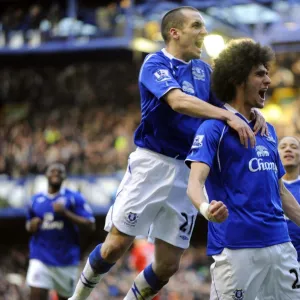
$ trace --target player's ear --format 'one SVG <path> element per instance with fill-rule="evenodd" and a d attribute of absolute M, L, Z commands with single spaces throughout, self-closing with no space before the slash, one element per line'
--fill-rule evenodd
<path fill-rule="evenodd" d="M 179 30 L 175 28 L 171 28 L 169 32 L 170 35 L 173 39 L 178 40 L 179 38 L 179 34 L 180 36 L 179 31 Z"/>

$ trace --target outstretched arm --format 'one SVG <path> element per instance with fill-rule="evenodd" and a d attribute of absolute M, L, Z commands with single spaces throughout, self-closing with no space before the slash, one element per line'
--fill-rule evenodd
<path fill-rule="evenodd" d="M 192 117 L 204 118 L 215 119 L 223 120 L 238 133 L 240 138 L 240 142 L 248 149 L 248 139 L 250 139 L 251 148 L 255 146 L 255 136 L 253 132 L 246 122 L 232 113 L 226 110 L 212 105 L 204 101 L 201 101 L 199 98 L 186 94 L 179 89 L 171 89 L 164 97 L 164 99 L 173 110 L 179 113 L 191 116 Z"/>

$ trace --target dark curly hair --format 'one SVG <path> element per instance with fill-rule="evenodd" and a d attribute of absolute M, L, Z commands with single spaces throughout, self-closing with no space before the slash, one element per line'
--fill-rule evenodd
<path fill-rule="evenodd" d="M 253 67 L 256 67 L 262 64 L 268 69 L 271 62 L 273 61 L 275 56 L 273 51 L 270 47 L 261 45 L 250 39 L 237 39 L 229 42 L 224 50 L 220 53 L 219 57 L 215 59 L 213 69 L 211 83 L 212 81 L 212 89 L 216 96 L 222 101 L 227 103 L 232 101 L 236 95 L 236 86 L 246 82 L 249 75 Z"/>

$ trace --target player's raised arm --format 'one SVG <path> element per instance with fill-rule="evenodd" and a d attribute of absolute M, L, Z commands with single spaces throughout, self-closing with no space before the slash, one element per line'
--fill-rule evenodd
<path fill-rule="evenodd" d="M 282 204 L 285 215 L 292 221 L 299 226 L 300 226 L 300 206 L 296 199 L 294 197 L 285 186 L 281 178 L 279 181 L 281 200 L 282 198 Z"/>
<path fill-rule="evenodd" d="M 199 101 L 199 98 L 189 95 L 183 92 L 179 89 L 171 89 L 164 97 L 164 99 L 173 110 L 179 113 L 191 116 L 191 117 L 208 118 L 217 119 L 221 120 L 226 121 L 229 126 L 235 130 L 236 130 L 239 135 L 241 143 L 248 149 L 248 142 L 249 138 L 251 147 L 255 147 L 255 136 L 253 132 L 246 122 L 232 113 L 226 110 L 212 105 L 204 101 Z"/>

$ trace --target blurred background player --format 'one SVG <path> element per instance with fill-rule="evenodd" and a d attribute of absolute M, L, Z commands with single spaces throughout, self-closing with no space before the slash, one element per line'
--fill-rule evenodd
<path fill-rule="evenodd" d="M 66 175 L 66 171 L 64 165 L 58 163 L 54 163 L 49 166 L 46 172 L 48 183 L 48 189 L 47 193 L 39 193 L 33 196 L 29 210 L 27 219 L 26 228 L 32 235 L 30 242 L 30 257 L 29 266 L 27 274 L 27 282 L 30 287 L 30 300 L 47 300 L 49 290 L 56 290 L 59 300 L 67 299 L 73 292 L 78 273 L 78 267 L 80 258 L 79 235 L 78 226 L 90 230 L 94 230 L 94 218 L 90 208 L 81 194 L 61 187 Z"/>
<path fill-rule="evenodd" d="M 216 120 L 207 120 L 199 127 L 186 162 L 191 168 L 188 189 L 188 193 L 193 203 L 209 221 L 207 254 L 214 257 L 215 262 L 211 267 L 212 282 L 210 300 L 233 299 L 254 300 L 257 295 L 260 300 L 270 299 L 279 300 L 286 299 L 295 300 L 300 299 L 300 288 L 294 287 L 295 275 L 298 279 L 299 270 L 295 248 L 290 242 L 287 225 L 283 214 L 283 210 L 290 219 L 300 225 L 300 206 L 285 187 L 281 178 L 285 174 L 277 148 L 278 144 L 275 129 L 268 123 L 269 135 L 257 135 L 255 148 L 245 148 L 240 145 L 237 134 L 222 121 Z M 270 47 L 264 47 L 247 38 L 230 42 L 215 61 L 215 65 L 212 77 L 212 87 L 218 98 L 224 100 L 226 108 L 248 123 L 249 127 L 253 129 L 253 122 L 249 121 L 251 108 L 264 108 L 265 94 L 271 82 L 267 71 L 275 55 Z M 229 218 L 218 225 L 219 220 L 215 218 L 212 205 L 220 198 L 229 210 Z M 203 189 L 205 185 L 210 201 L 208 205 Z M 225 218 L 227 212 L 223 206 L 222 210 Z"/>
<path fill-rule="evenodd" d="M 278 148 L 281 159 L 286 172 L 283 178 L 284 184 L 288 190 L 292 193 L 296 200 L 300 203 L 300 179 L 299 175 L 300 159 L 300 142 L 296 137 L 288 136 L 280 140 Z M 300 229 L 295 223 L 288 219 L 287 221 L 289 233 L 292 242 L 298 254 L 298 263 L 300 260 Z"/>
<path fill-rule="evenodd" d="M 242 143 L 247 147 L 249 138 L 252 146 L 256 143 L 254 133 L 246 123 L 232 113 L 210 104 L 221 105 L 210 92 L 210 81 L 211 67 L 199 59 L 204 38 L 207 34 L 204 21 L 198 10 L 192 7 L 180 7 L 168 12 L 162 19 L 161 30 L 167 48 L 147 56 L 140 70 L 139 85 L 141 100 L 142 117 L 141 122 L 135 133 L 134 141 L 138 149 L 130 155 L 127 171 L 119 187 L 116 199 L 107 216 L 105 229 L 109 232 L 104 243 L 98 245 L 91 253 L 75 290 L 72 300 L 85 300 L 96 285 L 131 245 L 137 235 L 147 236 L 151 225 L 150 237 L 155 240 L 155 249 L 154 262 L 146 267 L 136 278 L 125 299 L 152 299 L 178 269 L 182 254 L 189 245 L 194 223 L 198 212 L 187 198 L 186 190 L 189 171 L 183 162 L 192 143 L 195 131 L 204 118 L 214 118 L 223 120 L 238 132 Z"/>

